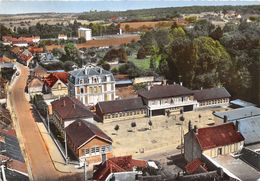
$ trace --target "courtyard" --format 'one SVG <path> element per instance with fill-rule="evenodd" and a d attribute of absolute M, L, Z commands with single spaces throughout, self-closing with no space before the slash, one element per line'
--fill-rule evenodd
<path fill-rule="evenodd" d="M 149 125 L 149 117 L 133 120 L 125 120 L 107 123 L 98 123 L 97 125 L 107 134 L 113 139 L 113 152 L 114 156 L 132 155 L 135 157 L 140 158 L 149 157 L 149 155 L 154 155 L 159 153 L 163 153 L 167 151 L 172 151 L 177 150 L 177 147 L 180 148 L 181 142 L 181 130 L 183 130 L 184 135 L 188 130 L 188 123 L 190 119 L 194 127 L 195 124 L 198 128 L 210 126 L 214 125 L 214 117 L 212 114 L 213 111 L 225 111 L 226 108 L 210 108 L 212 109 L 207 109 L 188 112 L 184 112 L 182 116 L 186 119 L 181 123 L 180 119 L 181 114 L 173 114 L 168 117 L 163 115 L 157 116 L 151 118 L 152 126 Z M 136 123 L 135 127 L 130 126 L 132 122 Z M 119 128 L 116 132 L 115 128 L 117 124 Z"/>

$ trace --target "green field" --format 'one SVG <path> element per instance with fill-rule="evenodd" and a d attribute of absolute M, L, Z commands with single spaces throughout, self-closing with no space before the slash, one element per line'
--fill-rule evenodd
<path fill-rule="evenodd" d="M 137 60 L 136 55 L 131 55 L 133 56 L 128 56 L 128 60 L 129 62 L 133 62 L 136 66 L 142 70 L 148 70 L 150 66 L 150 56 L 148 56 L 144 59 L 138 59 Z M 158 61 L 157 64 L 157 68 L 159 64 L 159 63 Z"/>

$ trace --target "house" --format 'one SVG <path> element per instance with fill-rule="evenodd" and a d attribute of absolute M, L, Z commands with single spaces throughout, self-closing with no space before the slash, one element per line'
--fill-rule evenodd
<path fill-rule="evenodd" d="M 67 40 L 68 39 L 67 35 L 61 34 L 58 35 L 58 40 Z"/>
<path fill-rule="evenodd" d="M 157 85 L 150 88 L 148 85 L 148 90 L 142 91 L 140 91 L 137 95 L 143 99 L 144 103 L 147 107 L 149 112 L 149 116 L 158 115 L 159 114 L 165 115 L 166 110 L 167 111 L 174 112 L 180 112 L 180 108 L 181 109 L 185 112 L 186 111 L 192 111 L 196 105 L 198 103 L 197 102 L 194 98 L 194 96 L 193 91 L 187 88 L 182 86 L 182 85 L 175 84 L 173 85 Z"/>
<path fill-rule="evenodd" d="M 52 63 L 59 62 L 59 61 L 53 54 L 48 52 L 49 53 L 41 53 L 39 56 L 39 61 L 44 64 L 48 64 Z"/>
<path fill-rule="evenodd" d="M 44 80 L 44 90 L 46 93 L 50 93 L 55 97 L 60 97 L 68 95 L 68 86 L 67 88 L 68 78 L 69 74 L 66 72 L 56 72 L 49 74 Z"/>
<path fill-rule="evenodd" d="M 44 49 L 40 47 L 29 47 L 28 49 L 33 55 L 40 54 L 44 52 Z"/>
<path fill-rule="evenodd" d="M 96 102 L 105 101 L 110 101 L 115 99 L 115 82 L 114 77 L 112 73 L 102 68 L 97 66 L 88 65 L 84 67 L 72 71 L 68 73 L 70 74 L 68 82 L 69 90 L 69 95 L 75 97 L 79 100 L 84 104 L 87 105 L 94 106 L 98 103 Z"/>
<path fill-rule="evenodd" d="M 81 119 L 88 122 L 94 122 L 93 117 L 93 115 L 86 106 L 83 105 L 80 101 L 75 98 L 66 96 L 51 102 L 52 112 L 52 118 L 53 122 L 62 134 L 65 128 L 72 123 L 77 119 Z"/>
<path fill-rule="evenodd" d="M 30 51 L 26 49 L 27 50 L 25 50 L 21 53 L 18 55 L 17 60 L 17 61 L 26 66 L 29 66 L 30 62 L 33 60 L 33 56 L 31 52 Z"/>
<path fill-rule="evenodd" d="M 69 147 L 77 158 L 78 158 L 80 162 L 85 162 L 85 161 L 90 165 L 98 164 L 112 157 L 112 139 L 101 130 L 95 125 L 91 123 L 87 122 L 83 120 L 76 120 L 65 128 L 67 143 Z"/>
<path fill-rule="evenodd" d="M 215 88 L 198 90 L 194 90 L 194 97 L 197 102 L 198 102 L 197 107 L 204 108 L 202 107 L 207 107 L 224 106 L 228 106 L 229 104 L 229 100 L 231 96 L 227 90 L 223 87 L 219 88 Z"/>
<path fill-rule="evenodd" d="M 148 167 L 147 161 L 143 160 L 141 160 L 133 159 L 132 156 L 123 156 L 119 157 L 114 157 L 109 159 L 97 166 L 97 168 L 94 172 L 93 176 L 93 180 L 98 181 L 120 180 L 136 181 L 136 175 L 142 174 L 142 170 L 143 170 Z"/>
<path fill-rule="evenodd" d="M 34 95 L 41 94 L 42 94 L 44 82 L 38 78 L 33 78 L 28 84 L 28 94 L 32 97 L 34 97 Z"/>
<path fill-rule="evenodd" d="M 82 27 L 78 29 L 78 38 L 85 38 L 86 41 L 92 40 L 92 30 L 88 28 L 84 28 Z"/>
<path fill-rule="evenodd" d="M 247 106 L 249 107 L 240 108 L 232 110 L 221 112 L 213 112 L 215 123 L 216 124 L 221 124 L 228 121 L 237 121 L 243 119 L 252 117 L 256 116 L 260 116 L 260 108 L 253 106 Z"/>
<path fill-rule="evenodd" d="M 22 49 L 18 47 L 15 47 L 11 48 L 10 52 L 12 56 L 17 57 L 22 51 Z"/>
<path fill-rule="evenodd" d="M 133 98 L 117 100 L 110 101 L 98 102 L 96 105 L 96 114 L 99 120 L 101 120 L 103 123 L 112 121 L 128 119 L 133 119 L 145 117 L 147 114 L 147 109 L 142 100 L 140 97 L 136 97 L 138 98 Z"/>
<path fill-rule="evenodd" d="M 202 154 L 208 156 L 212 158 L 220 155 L 224 155 L 237 152 L 243 147 L 244 143 L 244 138 L 241 133 L 237 130 L 237 126 L 233 123 L 225 123 L 225 124 L 209 127 L 201 128 L 197 129 L 196 126 L 194 129 L 190 128 L 188 132 L 184 136 L 184 155 L 185 159 L 189 162 L 202 157 Z"/>
<path fill-rule="evenodd" d="M 41 66 L 42 65 L 37 65 L 33 70 L 32 74 L 35 78 L 36 77 L 40 79 L 43 79 L 47 77 L 49 74 L 46 69 Z"/>

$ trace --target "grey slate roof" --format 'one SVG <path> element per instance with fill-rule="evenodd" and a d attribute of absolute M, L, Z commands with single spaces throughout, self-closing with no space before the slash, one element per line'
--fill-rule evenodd
<path fill-rule="evenodd" d="M 260 116 L 254 116 L 247 118 L 238 120 L 238 128 L 242 135 L 244 136 L 245 140 L 245 144 L 248 145 L 246 144 L 260 143 Z"/>
<path fill-rule="evenodd" d="M 194 96 L 195 98 L 198 102 L 203 101 L 216 99 L 227 98 L 231 97 L 231 96 L 227 90 L 223 87 L 219 88 L 214 88 L 208 89 L 196 90 L 192 91 L 194 92 Z"/>
<path fill-rule="evenodd" d="M 230 111 L 222 112 L 216 112 L 212 114 L 220 118 L 224 119 L 225 114 L 226 115 L 228 120 L 231 121 L 233 121 L 246 118 L 249 117 L 256 116 L 260 116 L 260 108 L 258 108 L 253 106 L 249 106 L 249 107 L 235 109 Z"/>
<path fill-rule="evenodd" d="M 175 97 L 189 95 L 193 95 L 193 91 L 187 88 L 177 84 L 173 85 L 165 85 L 155 86 L 150 89 L 151 90 L 145 91 L 140 91 L 138 94 L 138 95 L 147 99 L 155 99 L 164 98 Z"/>
<path fill-rule="evenodd" d="M 110 77 L 110 81 L 115 81 L 114 77 L 112 73 L 108 71 L 103 69 L 103 68 L 96 66 L 89 65 L 82 68 L 71 71 L 68 73 L 70 74 L 69 81 L 74 84 L 80 84 L 80 80 L 84 79 L 84 84 L 88 84 L 89 82 L 88 78 L 91 77 L 99 77 L 101 78 L 101 82 L 107 82 L 106 79 L 106 77 Z"/>
<path fill-rule="evenodd" d="M 113 113 L 129 111 L 134 110 L 144 109 L 145 107 L 145 106 L 141 98 L 139 97 L 136 98 L 124 99 L 119 100 L 107 101 L 97 103 L 97 107 L 98 105 L 100 109 L 103 114 Z"/>

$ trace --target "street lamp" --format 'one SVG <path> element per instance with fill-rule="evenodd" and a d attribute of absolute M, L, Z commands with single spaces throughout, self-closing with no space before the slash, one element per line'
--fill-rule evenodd
<path fill-rule="evenodd" d="M 67 147 L 67 143 L 66 132 L 64 129 L 64 139 L 65 153 L 65 163 L 67 166 L 68 162 L 68 158 Z"/>

